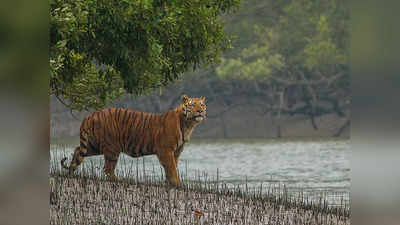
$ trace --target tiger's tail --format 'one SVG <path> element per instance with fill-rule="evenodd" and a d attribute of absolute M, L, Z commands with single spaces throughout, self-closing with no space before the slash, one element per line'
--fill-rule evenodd
<path fill-rule="evenodd" d="M 67 158 L 68 157 L 64 157 L 61 161 L 61 164 L 62 168 L 69 170 L 70 167 L 69 167 L 64 164 Z"/>
<path fill-rule="evenodd" d="M 69 174 L 72 174 L 75 170 L 83 161 L 84 156 L 86 151 L 84 150 L 79 146 L 74 150 L 73 157 L 69 166 L 65 165 L 65 160 L 66 162 L 67 157 L 64 157 L 61 161 L 61 166 L 65 169 L 69 170 Z"/>
<path fill-rule="evenodd" d="M 77 167 L 82 163 L 84 158 L 87 154 L 88 151 L 86 146 L 88 146 L 88 142 L 87 133 L 85 130 L 82 130 L 86 132 L 81 132 L 80 142 L 80 146 L 76 147 L 74 151 L 72 160 L 70 164 L 70 166 L 65 165 L 65 160 L 66 162 L 67 157 L 63 158 L 61 161 L 61 166 L 65 169 L 69 170 L 69 173 L 72 174 Z"/>
<path fill-rule="evenodd" d="M 61 164 L 62 168 L 67 169 L 69 172 L 69 174 L 72 174 L 77 166 L 79 165 L 77 165 L 79 162 L 79 158 L 78 160 L 76 156 L 77 148 L 79 152 L 79 147 L 77 147 L 74 152 L 72 160 L 69 166 L 65 165 L 65 161 L 67 160 L 67 157 L 65 157 L 61 160 Z"/>

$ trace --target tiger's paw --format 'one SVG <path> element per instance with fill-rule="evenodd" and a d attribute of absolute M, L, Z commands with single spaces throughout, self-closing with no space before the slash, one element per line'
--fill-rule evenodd
<path fill-rule="evenodd" d="M 171 180 L 166 182 L 169 186 L 177 188 L 182 187 L 184 186 L 183 182 L 182 182 L 178 180 Z"/>
<path fill-rule="evenodd" d="M 118 182 L 119 180 L 119 179 L 115 174 L 107 173 L 106 172 L 106 176 L 108 180 Z"/>

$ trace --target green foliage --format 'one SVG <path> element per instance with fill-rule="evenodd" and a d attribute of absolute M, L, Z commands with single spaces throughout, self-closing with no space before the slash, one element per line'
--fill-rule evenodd
<path fill-rule="evenodd" d="M 240 53 L 238 58 L 231 58 L 223 61 L 216 69 L 217 75 L 221 78 L 225 79 L 232 78 L 240 80 L 258 80 L 263 81 L 268 80 L 269 76 L 273 74 L 276 71 L 282 70 L 285 66 L 284 59 L 281 54 L 274 52 L 271 48 L 271 42 L 275 41 L 276 37 L 275 37 L 273 32 L 262 33 L 262 34 L 259 33 L 262 28 L 258 26 L 254 26 L 254 29 L 257 30 L 257 35 L 263 35 L 258 43 L 250 45 L 248 48 L 244 48 Z"/>
<path fill-rule="evenodd" d="M 222 52 L 231 47 L 230 38 L 226 36 L 221 16 L 238 8 L 240 0 L 196 0 L 192 1 L 182 0 L 167 1 L 157 0 L 112 0 L 108 1 L 92 0 L 50 0 L 50 72 L 51 84 L 50 93 L 68 100 L 71 107 L 78 110 L 92 108 L 100 108 L 123 94 L 123 92 L 138 94 L 148 93 L 151 89 L 167 84 L 179 78 L 185 71 L 207 65 L 218 63 Z"/>
<path fill-rule="evenodd" d="M 328 23 L 326 17 L 322 15 L 316 25 L 317 34 L 313 37 L 307 39 L 307 43 L 304 48 L 303 53 L 304 63 L 308 70 L 318 69 L 329 72 L 329 66 L 331 65 L 346 64 L 347 60 L 343 50 L 339 49 L 332 38 L 333 32 Z"/>
<path fill-rule="evenodd" d="M 272 22 L 268 25 L 253 25 L 253 31 L 257 38 L 255 43 L 246 48 L 242 49 L 241 53 L 235 58 L 226 59 L 216 70 L 218 76 L 225 79 L 231 78 L 263 81 L 267 81 L 273 76 L 277 77 L 288 76 L 288 71 L 301 72 L 311 79 L 313 79 L 313 74 L 316 72 L 332 76 L 347 67 L 348 61 L 347 53 L 349 47 L 348 42 L 349 38 L 348 27 L 348 10 L 343 0 L 322 1 L 308 0 L 290 1 L 276 0 L 268 1 L 279 13 L 271 17 Z M 289 79 L 296 79 L 296 76 Z"/>
<path fill-rule="evenodd" d="M 251 33 L 255 36 L 253 43 L 249 42 L 234 53 L 230 53 L 216 69 L 216 73 L 221 82 L 228 82 L 243 85 L 249 85 L 245 93 L 250 96 L 267 96 L 265 103 L 267 110 L 278 116 L 284 113 L 292 116 L 298 114 L 309 116 L 314 129 L 318 129 L 314 117 L 335 112 L 338 116 L 345 116 L 344 110 L 350 101 L 350 87 L 348 54 L 349 50 L 349 8 L 346 0 L 330 0 L 326 1 L 314 0 L 250 0 L 253 12 L 262 12 L 266 19 L 251 17 L 250 21 L 254 21 Z M 246 18 L 240 24 L 249 24 Z M 232 93 L 235 88 L 227 91 Z"/>

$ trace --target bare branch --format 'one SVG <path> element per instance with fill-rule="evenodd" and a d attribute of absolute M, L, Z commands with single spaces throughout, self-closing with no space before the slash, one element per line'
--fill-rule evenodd
<path fill-rule="evenodd" d="M 220 116 L 233 109 L 234 108 L 241 106 L 250 105 L 255 105 L 251 103 L 247 103 L 248 102 L 244 103 L 241 103 L 233 104 L 229 106 L 224 108 L 225 109 L 213 115 L 207 115 L 207 118 L 216 118 Z"/>
<path fill-rule="evenodd" d="M 77 120 L 81 120 L 80 119 L 76 117 L 73 113 L 73 111 L 71 107 L 70 109 L 70 113 L 73 118 Z"/>
<path fill-rule="evenodd" d="M 272 79 L 277 82 L 280 83 L 287 85 L 314 85 L 327 84 L 329 85 L 334 81 L 346 74 L 343 72 L 339 72 L 339 73 L 331 77 L 327 78 L 322 78 L 318 80 L 314 81 L 310 81 L 304 80 L 303 81 L 297 80 L 286 80 L 275 76 L 271 76 L 271 80 Z M 300 73 L 302 73 L 301 71 Z"/>
<path fill-rule="evenodd" d="M 58 100 L 58 101 L 64 105 L 65 107 L 70 108 L 71 104 L 68 104 L 63 101 L 59 96 L 58 94 L 54 94 L 54 95 Z"/>
<path fill-rule="evenodd" d="M 347 120 L 346 122 L 338 131 L 334 136 L 335 137 L 339 137 L 345 129 L 346 128 L 350 126 L 350 120 Z"/>

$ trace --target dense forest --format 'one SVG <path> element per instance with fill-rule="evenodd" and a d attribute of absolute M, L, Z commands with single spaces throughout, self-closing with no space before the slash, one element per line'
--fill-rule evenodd
<path fill-rule="evenodd" d="M 229 138 L 238 137 L 277 137 L 300 136 L 348 136 L 350 124 L 350 75 L 348 58 L 350 25 L 348 3 L 343 0 L 249 0 L 242 3 L 240 9 L 230 14 L 225 13 L 218 19 L 224 21 L 226 35 L 233 38 L 226 48 L 219 59 L 212 63 L 203 62 L 192 65 L 181 74 L 177 73 L 176 80 L 158 85 L 148 84 L 148 91 L 135 92 L 123 91 L 117 94 L 117 99 L 107 106 L 123 107 L 152 112 L 163 112 L 177 106 L 183 93 L 193 96 L 205 96 L 207 100 L 208 118 L 196 131 L 195 136 L 204 138 L 219 137 Z M 80 121 L 87 112 L 75 110 L 60 102 L 64 97 L 51 95 L 52 136 L 73 136 L 78 134 Z M 96 110 L 87 108 L 88 111 Z"/>

